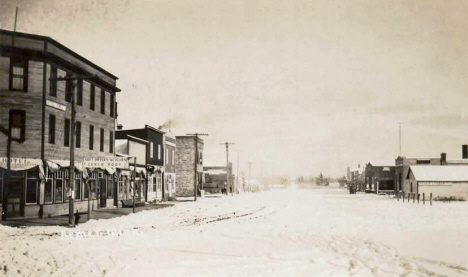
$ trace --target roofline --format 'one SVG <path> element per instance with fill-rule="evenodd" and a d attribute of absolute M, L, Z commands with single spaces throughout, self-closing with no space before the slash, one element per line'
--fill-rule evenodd
<path fill-rule="evenodd" d="M 16 36 L 42 40 L 51 43 L 60 48 L 69 54 L 76 57 L 77 58 L 92 66 L 113 78 L 117 80 L 119 79 L 119 78 L 106 70 L 90 61 L 62 44 L 55 40 L 50 37 L 34 34 L 25 33 L 6 30 L 4 29 L 0 29 L 0 33 L 4 33 Z"/>
<path fill-rule="evenodd" d="M 145 129 L 149 129 L 160 133 L 163 134 L 165 134 L 165 132 L 153 127 L 149 125 L 145 124 Z"/>
<path fill-rule="evenodd" d="M 132 140 L 139 142 L 146 143 L 144 144 L 149 144 L 150 142 L 146 140 L 142 139 L 126 134 L 125 133 L 126 139 L 127 139 Z M 122 140 L 122 139 L 115 139 L 118 140 Z M 125 140 L 124 138 L 123 141 L 124 140 Z"/>

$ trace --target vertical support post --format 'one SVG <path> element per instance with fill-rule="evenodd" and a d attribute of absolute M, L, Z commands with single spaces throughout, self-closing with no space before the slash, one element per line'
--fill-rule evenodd
<path fill-rule="evenodd" d="M 413 203 L 415 203 L 415 199 L 416 193 L 412 193 Z"/>
<path fill-rule="evenodd" d="M 75 89 L 75 85 L 73 81 L 68 81 L 71 82 L 71 124 L 70 129 L 71 127 L 70 134 L 71 134 L 70 141 L 70 159 L 69 178 L 70 182 L 69 209 L 69 226 L 74 227 L 75 225 L 74 214 L 75 182 L 74 161 L 75 139 L 75 95 L 74 91 Z"/>
<path fill-rule="evenodd" d="M 419 205 L 420 202 L 420 195 L 419 193 L 417 197 L 418 203 Z"/>
<path fill-rule="evenodd" d="M 423 193 L 423 205 L 425 205 L 425 193 Z"/>
<path fill-rule="evenodd" d="M 430 205 L 432 205 L 432 193 L 430 193 Z"/>
<path fill-rule="evenodd" d="M 198 159 L 199 161 L 198 154 L 198 133 L 196 133 L 195 136 L 195 156 L 194 173 L 194 201 L 197 201 L 197 189 L 198 175 L 198 169 L 197 171 L 198 164 Z"/>
<path fill-rule="evenodd" d="M 408 204 L 410 201 L 410 197 L 411 193 L 408 193 Z"/>
<path fill-rule="evenodd" d="M 136 157 L 134 157 L 134 170 L 132 175 L 133 183 L 133 191 L 132 196 L 133 202 L 132 200 L 133 204 L 133 213 L 135 213 L 135 199 L 136 185 L 137 187 L 136 182 Z"/>

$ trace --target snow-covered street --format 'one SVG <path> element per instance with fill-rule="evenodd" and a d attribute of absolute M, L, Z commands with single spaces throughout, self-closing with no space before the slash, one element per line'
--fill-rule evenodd
<path fill-rule="evenodd" d="M 320 189 L 307 190 L 293 189 L 201 199 L 196 202 L 181 202 L 170 208 L 146 211 L 108 220 L 92 220 L 73 229 L 61 227 L 33 227 L 22 229 L 0 226 L 0 265 L 5 276 L 153 276 L 346 276 L 350 275 L 363 276 L 468 276 L 468 202 L 422 204 L 402 202 L 390 197 L 364 194 L 351 195 L 342 189 Z M 108 230 L 119 230 L 122 234 L 117 236 Z M 74 238 L 75 230 L 80 232 L 78 238 Z"/>

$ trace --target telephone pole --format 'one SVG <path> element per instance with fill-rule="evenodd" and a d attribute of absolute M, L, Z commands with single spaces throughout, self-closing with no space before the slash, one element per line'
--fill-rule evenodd
<path fill-rule="evenodd" d="M 228 187 L 231 191 L 231 196 L 233 196 L 233 192 L 234 190 L 231 184 L 230 179 L 231 175 L 229 169 L 229 145 L 236 144 L 234 143 L 226 142 L 224 143 L 219 143 L 226 145 L 226 165 L 227 181 L 227 185 Z"/>
<path fill-rule="evenodd" d="M 187 136 L 194 136 L 195 138 L 195 150 L 194 169 L 194 201 L 197 201 L 198 175 L 198 169 L 197 171 L 198 165 L 200 160 L 198 156 L 199 155 L 198 150 L 198 140 L 199 136 L 208 136 L 208 134 L 204 134 L 197 133 L 193 134 L 187 134 Z"/>
<path fill-rule="evenodd" d="M 70 91 L 65 91 L 71 94 L 71 125 L 69 130 L 71 135 L 70 142 L 70 157 L 69 180 L 69 227 L 75 227 L 74 208 L 75 176 L 74 171 L 75 167 L 74 163 L 75 139 L 75 113 L 76 115 L 75 106 L 75 92 L 76 85 L 78 80 L 85 80 L 95 78 L 98 76 L 70 76 L 72 77 L 50 78 L 48 79 L 52 82 L 63 81 L 70 82 Z"/>

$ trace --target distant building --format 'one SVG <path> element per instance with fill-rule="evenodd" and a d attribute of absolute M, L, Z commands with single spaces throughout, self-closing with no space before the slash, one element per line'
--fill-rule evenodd
<path fill-rule="evenodd" d="M 117 114 L 116 92 L 121 91 L 116 86 L 117 77 L 49 37 L 10 31 L 0 30 L 0 199 L 2 203 L 2 215 L 9 217 L 43 217 L 68 214 L 69 196 L 73 196 L 75 209 L 81 211 L 87 210 L 89 197 L 94 208 L 117 205 L 117 186 L 112 172 L 101 168 L 87 170 L 82 166 L 85 158 L 95 158 L 114 157 L 114 133 Z M 69 177 L 71 137 L 75 139 L 75 167 L 78 172 L 73 181 Z M 71 106 L 73 91 L 75 96 L 76 118 L 74 127 L 71 123 Z M 78 77 L 82 79 L 75 81 L 55 80 L 60 77 Z M 76 190 L 70 191 L 72 181 Z"/>
<path fill-rule="evenodd" d="M 409 169 L 408 174 L 405 178 L 413 189 L 413 193 L 422 195 L 424 194 L 427 199 L 431 193 L 435 199 L 440 198 L 453 198 L 463 200 L 468 200 L 468 166 L 457 166 L 453 165 L 437 166 L 422 166 L 412 165 Z"/>
<path fill-rule="evenodd" d="M 385 191 L 394 194 L 395 190 L 395 166 L 375 166 L 368 162 L 365 169 L 365 179 L 366 191 L 376 192 L 377 193 Z"/>
<path fill-rule="evenodd" d="M 213 193 L 220 193 L 222 188 L 226 185 L 227 192 L 231 193 L 231 189 L 227 183 L 227 172 L 229 172 L 230 176 L 230 180 L 231 186 L 234 193 L 235 181 L 235 176 L 232 172 L 232 164 L 230 161 L 228 171 L 226 166 L 204 166 L 205 182 L 203 188 L 206 192 Z"/>
<path fill-rule="evenodd" d="M 164 155 L 163 151 L 164 143 L 163 144 L 164 136 L 164 132 L 161 131 L 146 124 L 145 128 L 126 130 L 116 130 L 116 139 L 126 139 L 130 136 L 138 138 L 147 141 L 146 154 L 144 167 L 140 172 L 144 174 L 143 195 L 144 201 L 158 201 L 162 200 L 162 187 L 164 167 Z M 137 158 L 137 164 L 142 165 L 142 164 Z"/>
<path fill-rule="evenodd" d="M 164 181 L 163 198 L 166 200 L 175 200 L 176 190 L 176 150 L 177 152 L 176 143 L 176 137 L 169 132 L 165 134 L 165 160 Z"/>
<path fill-rule="evenodd" d="M 348 167 L 347 170 L 347 177 L 346 177 L 348 185 L 353 185 L 356 189 L 360 191 L 364 191 L 366 189 L 365 186 L 364 181 L 365 177 L 364 172 L 365 168 L 363 166 L 361 169 L 360 164 L 355 168 L 352 168 Z"/>
<path fill-rule="evenodd" d="M 198 145 L 196 142 L 197 140 L 195 136 L 176 136 L 176 147 L 177 147 L 175 164 L 176 174 L 176 197 L 191 197 L 195 195 L 195 191 L 199 191 L 203 186 L 204 181 L 203 178 L 203 155 L 204 143 L 202 139 L 198 137 Z"/>

